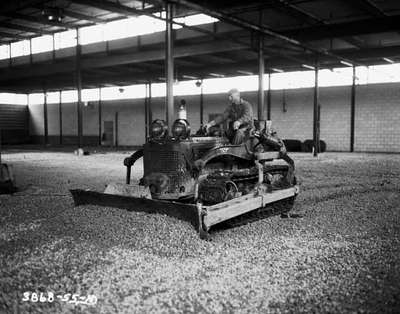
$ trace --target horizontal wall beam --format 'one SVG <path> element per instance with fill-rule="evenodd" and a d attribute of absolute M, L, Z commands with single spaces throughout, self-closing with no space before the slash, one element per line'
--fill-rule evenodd
<path fill-rule="evenodd" d="M 1 21 L 0 23 L 0 27 L 3 28 L 11 29 L 26 32 L 42 35 L 49 35 L 54 33 L 49 31 L 48 31 L 38 28 L 30 27 L 8 22 Z"/>
<path fill-rule="evenodd" d="M 320 40 L 330 38 L 335 38 L 347 36 L 352 36 L 385 32 L 392 31 L 400 29 L 400 15 L 396 15 L 394 16 L 380 18 L 364 19 L 356 21 L 341 23 L 324 24 L 320 25 L 294 29 L 282 32 L 282 34 L 296 38 L 300 40 Z"/>
<path fill-rule="evenodd" d="M 86 69 L 106 67 L 128 64 L 132 64 L 144 62 L 160 61 L 165 59 L 165 53 L 162 48 L 152 50 L 135 52 L 127 54 L 106 56 L 102 57 L 82 59 L 82 69 Z M 73 66 L 74 65 L 73 61 L 66 61 L 48 66 L 43 66 L 43 64 L 35 64 L 29 67 L 29 71 L 27 71 L 26 67 L 0 70 L 0 82 L 5 82 L 29 77 L 46 76 L 55 74 L 72 72 Z M 212 53 L 245 49 L 247 46 L 230 42 L 230 41 L 209 42 L 200 44 L 195 44 L 188 46 L 176 46 L 174 52 L 174 58 L 179 58 Z"/>

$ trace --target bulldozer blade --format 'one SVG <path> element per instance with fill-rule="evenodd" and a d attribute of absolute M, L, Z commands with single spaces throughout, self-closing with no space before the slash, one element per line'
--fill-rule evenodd
<path fill-rule="evenodd" d="M 135 184 L 135 185 L 119 183 L 111 183 L 109 184 L 108 184 L 104 192 L 106 194 L 112 194 L 117 195 L 134 197 L 151 199 L 151 193 L 149 187 L 146 187 L 141 185 Z"/>
<path fill-rule="evenodd" d="M 200 203 L 194 204 L 189 204 L 172 201 L 156 200 L 144 197 L 135 197 L 123 195 L 102 193 L 88 190 L 75 189 L 70 191 L 73 197 L 75 206 L 86 205 L 95 205 L 125 209 L 129 211 L 133 211 L 144 212 L 154 214 L 163 214 L 186 221 L 192 224 L 199 234 L 202 239 L 210 239 L 209 231 L 213 226 L 258 209 L 263 208 L 269 204 L 294 197 L 298 194 L 299 190 L 298 186 L 288 188 L 270 193 L 250 194 L 214 205 L 210 206 L 204 206 Z M 282 214 L 286 210 L 275 212 L 272 210 L 271 214 Z"/>
<path fill-rule="evenodd" d="M 125 209 L 129 211 L 133 211 L 150 213 L 163 214 L 190 222 L 196 230 L 199 230 L 199 216 L 197 206 L 193 204 L 188 204 L 170 201 L 156 200 L 143 197 L 135 197 L 122 195 L 102 193 L 88 190 L 74 189 L 70 191 L 73 197 L 74 203 L 75 206 L 86 205 L 95 205 Z"/>

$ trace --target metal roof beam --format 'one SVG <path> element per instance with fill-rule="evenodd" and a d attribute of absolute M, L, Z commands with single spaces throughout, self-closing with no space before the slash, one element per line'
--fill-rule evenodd
<path fill-rule="evenodd" d="M 22 36 L 18 34 L 16 34 L 0 31 L 0 37 L 10 38 L 14 39 L 23 40 L 29 39 L 29 37 Z"/>
<path fill-rule="evenodd" d="M 153 14 L 161 9 L 156 7 L 142 9 L 138 9 L 119 4 L 119 3 L 109 1 L 87 0 L 73 0 L 71 1 L 79 4 L 93 7 L 107 11 L 127 16 L 135 16 Z"/>
<path fill-rule="evenodd" d="M 281 32 L 287 36 L 294 37 L 304 40 L 317 40 L 329 38 L 334 38 L 367 34 L 384 32 L 400 30 L 400 15 L 395 15 L 382 18 L 365 19 L 361 20 L 342 23 L 338 23 L 314 26 L 299 28 Z"/>
<path fill-rule="evenodd" d="M 296 18 L 313 25 L 318 24 L 328 24 L 326 21 L 310 13 L 305 10 L 298 7 L 285 0 L 276 0 L 272 6 L 274 8 L 282 10 L 285 13 L 287 13 Z M 343 40 L 358 48 L 365 45 L 361 40 L 357 40 L 353 38 L 348 37 L 343 38 Z"/>
<path fill-rule="evenodd" d="M 366 12 L 375 17 L 383 17 L 387 16 L 373 1 L 369 0 L 354 0 L 352 1 L 346 1 L 346 3 L 350 3 L 354 4 L 359 8 L 363 9 Z"/>
<path fill-rule="evenodd" d="M 81 20 L 84 20 L 92 22 L 98 24 L 105 23 L 106 21 L 96 17 L 91 16 L 77 12 L 63 9 L 63 13 L 66 17 L 67 16 Z"/>
<path fill-rule="evenodd" d="M 39 4 L 43 4 L 45 2 L 49 2 L 45 0 L 26 0 L 24 1 L 1 1 L 3 2 L 0 8 L 0 14 L 3 14 L 11 12 L 15 12 L 15 11 L 23 9 L 30 6 L 34 6 Z"/>
<path fill-rule="evenodd" d="M 288 1 L 284 0 L 276 0 L 267 7 L 272 7 L 272 8 L 280 10 L 292 16 L 300 19 L 309 23 L 310 24 L 316 24 L 318 23 L 323 24 L 324 20 L 302 9 L 297 6 L 292 4 Z"/>
<path fill-rule="evenodd" d="M 149 16 L 153 18 L 165 21 L 165 18 L 155 15 L 145 10 L 140 10 L 116 3 L 108 1 L 99 2 L 95 0 L 71 0 L 77 3 L 82 4 L 117 13 L 122 14 L 128 16 L 133 16 L 144 15 Z M 183 23 L 173 21 L 173 23 L 182 27 L 201 33 L 208 35 L 215 39 L 228 39 L 239 44 L 248 44 L 240 40 L 233 36 L 227 36 L 223 34 L 219 34 L 205 29 L 201 27 L 195 26 L 189 26 Z"/>
<path fill-rule="evenodd" d="M 129 64 L 165 60 L 165 54 L 164 49 L 155 49 L 153 50 L 146 50 L 120 55 L 113 55 L 101 57 L 86 58 L 82 58 L 81 63 L 82 69 L 109 67 L 117 65 Z M 27 71 L 27 67 L 7 68 L 0 70 L 0 81 L 15 80 L 23 78 L 49 75 L 53 75 L 61 73 L 67 73 L 73 71 L 73 61 L 68 62 L 66 61 L 53 64 L 50 66 L 43 66 L 43 64 L 38 63 L 31 66 L 27 65 L 31 70 Z M 208 54 L 218 52 L 237 50 L 249 48 L 245 45 L 242 45 L 228 41 L 223 41 L 213 41 L 199 44 L 195 44 L 188 46 L 175 46 L 174 53 L 174 58 L 186 57 L 194 55 Z"/>
<path fill-rule="evenodd" d="M 14 19 L 24 20 L 35 23 L 43 25 L 46 25 L 58 27 L 64 30 L 76 28 L 77 26 L 67 23 L 57 22 L 53 21 L 49 21 L 43 18 L 44 19 L 42 19 L 38 17 L 27 15 L 16 13 L 11 13 L 6 15 L 8 16 L 6 17 L 10 17 Z"/>
<path fill-rule="evenodd" d="M 292 45 L 300 47 L 317 55 L 322 55 L 326 56 L 351 63 L 355 63 L 353 61 L 334 54 L 325 49 L 321 49 L 312 47 L 305 44 L 297 40 L 276 32 L 262 25 L 258 25 L 238 17 L 228 15 L 216 10 L 210 9 L 202 5 L 185 0 L 171 0 L 171 2 L 191 8 L 232 24 L 237 25 L 243 28 L 248 29 L 267 36 L 270 36 L 283 41 Z"/>
<path fill-rule="evenodd" d="M 26 92 L 30 92 L 35 89 L 40 91 L 43 79 L 47 82 L 48 89 L 59 90 L 67 87 L 73 88 L 72 76 L 66 75 L 61 76 L 54 73 L 48 73 L 41 79 L 33 80 L 27 77 L 23 79 L 1 80 L 2 74 L 0 72 L 0 89 L 12 91 L 23 90 Z M 206 77 L 211 77 L 208 73 L 223 73 L 227 75 L 237 75 L 238 70 L 250 71 L 257 72 L 257 65 L 254 59 L 245 62 L 241 61 L 236 63 L 230 64 L 228 68 L 225 64 L 210 64 L 205 67 L 181 67 L 179 71 L 179 80 L 185 75 L 208 78 Z M 134 83 L 138 83 L 143 80 L 154 79 L 163 75 L 163 69 L 155 69 L 140 73 L 128 73 L 109 75 L 103 75 L 96 77 L 89 76 L 83 73 L 83 80 L 85 88 L 91 85 L 97 85 L 107 83 L 114 83 L 120 81 L 124 81 Z M 386 48 L 374 48 L 361 50 L 353 49 L 344 50 L 335 52 L 350 58 L 371 59 L 377 58 L 383 62 L 381 57 L 385 56 L 389 58 L 393 58 L 400 55 L 400 46 Z M 301 69 L 300 63 L 293 58 L 293 61 L 289 61 L 281 55 L 276 55 L 264 59 L 269 68 L 278 68 L 288 70 L 297 70 Z M 337 60 L 333 64 L 331 60 L 324 59 L 320 59 L 320 68 L 329 68 L 343 66 Z M 302 55 L 297 56 L 302 58 Z"/>
<path fill-rule="evenodd" d="M 54 33 L 52 32 L 51 32 L 37 28 L 30 27 L 12 23 L 1 21 L 0 22 L 0 27 L 2 28 L 6 28 L 11 29 L 18 30 L 31 33 L 43 35 L 45 34 L 50 35 Z"/>

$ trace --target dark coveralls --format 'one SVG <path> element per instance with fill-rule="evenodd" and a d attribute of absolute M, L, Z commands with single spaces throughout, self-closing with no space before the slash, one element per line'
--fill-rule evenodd
<path fill-rule="evenodd" d="M 253 120 L 253 112 L 252 105 L 248 102 L 240 98 L 240 104 L 231 103 L 226 109 L 223 114 L 217 116 L 214 120 L 217 125 L 229 119 L 232 122 L 229 124 L 229 128 L 227 132 L 227 136 L 233 145 L 238 145 L 244 142 L 246 136 L 246 132 L 251 129 L 254 125 Z M 240 122 L 240 126 L 237 130 L 233 130 L 233 124 L 236 120 Z"/>

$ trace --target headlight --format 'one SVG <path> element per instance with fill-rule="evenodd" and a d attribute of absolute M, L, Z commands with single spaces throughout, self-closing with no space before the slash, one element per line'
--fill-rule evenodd
<path fill-rule="evenodd" d="M 176 139 L 187 139 L 190 135 L 190 126 L 187 120 L 183 119 L 177 119 L 174 123 L 171 130 L 172 134 L 172 136 Z"/>
<path fill-rule="evenodd" d="M 160 119 L 157 119 L 153 121 L 150 127 L 150 138 L 155 139 L 161 139 L 165 138 L 168 132 L 168 127 L 165 121 Z"/>

